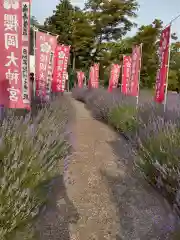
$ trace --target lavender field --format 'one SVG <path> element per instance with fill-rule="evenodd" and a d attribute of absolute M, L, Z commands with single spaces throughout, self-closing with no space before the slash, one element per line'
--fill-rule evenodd
<path fill-rule="evenodd" d="M 137 153 L 139 157 L 134 163 L 146 180 L 156 188 L 171 204 L 176 213 L 180 215 L 180 153 L 179 147 L 180 143 L 179 109 L 179 102 L 180 98 L 178 94 L 171 92 L 168 93 L 166 110 L 164 113 L 163 105 L 158 105 L 153 102 L 153 98 L 150 92 L 146 91 L 140 91 L 139 106 L 140 107 L 136 108 L 136 98 L 122 96 L 118 89 L 109 94 L 105 89 L 94 89 L 90 90 L 84 89 L 74 89 L 72 93 L 74 98 L 85 103 L 85 104 L 95 118 L 109 124 L 110 125 L 130 142 Z"/>

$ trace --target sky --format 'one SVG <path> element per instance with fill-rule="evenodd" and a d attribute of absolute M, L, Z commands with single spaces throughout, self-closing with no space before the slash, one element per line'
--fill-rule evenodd
<path fill-rule="evenodd" d="M 140 6 L 138 13 L 137 11 L 138 17 L 135 21 L 138 25 L 139 26 L 144 24 L 144 25 L 152 23 L 152 21 L 156 18 L 161 19 L 164 23 L 164 25 L 167 25 L 173 19 L 180 14 L 180 0 L 150 0 L 152 1 L 146 0 L 138 0 L 138 2 Z M 51 16 L 52 13 L 59 1 L 60 0 L 33 0 L 32 3 L 32 15 L 36 17 L 39 22 L 42 23 L 46 17 Z M 180 18 L 178 18 L 172 25 L 172 32 L 176 32 L 180 40 Z M 71 0 L 72 4 L 77 5 L 75 6 L 83 7 L 85 1 L 83 0 Z M 136 31 L 136 29 L 133 29 L 129 35 L 133 35 Z"/>

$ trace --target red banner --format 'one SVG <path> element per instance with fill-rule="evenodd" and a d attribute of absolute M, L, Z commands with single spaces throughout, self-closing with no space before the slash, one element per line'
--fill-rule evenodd
<path fill-rule="evenodd" d="M 92 67 L 91 65 L 89 77 L 88 87 L 91 88 L 98 88 L 99 86 L 99 64 L 94 64 Z"/>
<path fill-rule="evenodd" d="M 85 76 L 84 72 L 80 71 L 78 71 L 77 74 L 78 83 L 78 87 L 81 88 L 83 87 L 83 83 Z"/>
<path fill-rule="evenodd" d="M 36 66 L 36 75 L 35 73 L 36 79 L 36 96 L 43 98 L 46 98 L 48 93 L 47 94 L 47 89 L 48 81 L 52 80 L 51 79 L 52 73 L 52 54 L 55 50 L 56 44 L 57 46 L 57 41 L 56 37 L 42 32 L 37 31 L 36 36 L 36 54 L 35 58 Z M 49 70 L 50 67 L 50 72 Z M 50 73 L 51 71 L 51 75 Z"/>
<path fill-rule="evenodd" d="M 51 49 L 49 61 L 48 66 L 47 78 L 46 85 L 46 99 L 48 100 L 50 99 L 51 89 L 51 88 L 53 77 L 52 78 L 54 67 L 54 58 L 55 50 L 57 46 L 57 37 L 51 36 L 51 42 L 50 40 Z"/>
<path fill-rule="evenodd" d="M 108 91 L 111 92 L 112 92 L 113 89 L 117 88 L 118 83 L 119 79 L 120 71 L 121 66 L 117 64 L 113 64 L 111 68 L 110 78 L 109 80 L 109 84 Z"/>
<path fill-rule="evenodd" d="M 121 92 L 124 94 L 127 94 L 128 89 L 127 88 L 130 80 L 131 72 L 131 56 L 124 56 L 123 59 L 123 63 L 122 78 Z"/>
<path fill-rule="evenodd" d="M 132 96 L 136 96 L 136 98 L 139 94 L 139 79 L 140 75 L 141 61 L 141 45 L 133 48 L 132 56 L 131 59 L 132 59 L 131 64 L 131 70 L 130 79 L 127 85 L 127 94 Z"/>
<path fill-rule="evenodd" d="M 67 70 L 68 62 L 70 51 L 70 46 L 60 45 L 58 46 L 57 47 L 55 53 L 54 73 L 53 74 L 52 91 L 55 92 L 64 92 L 67 75 Z"/>
<path fill-rule="evenodd" d="M 23 0 L 21 1 L 1 1 L 0 8 L 0 31 L 2 35 L 0 39 L 0 47 L 1 51 L 0 58 L 0 103 L 6 107 L 11 108 L 23 108 L 30 109 L 30 95 L 29 72 L 29 48 L 30 16 L 30 0 Z"/>
<path fill-rule="evenodd" d="M 166 28 L 162 31 L 159 46 L 159 68 L 157 72 L 156 80 L 155 95 L 155 100 L 156 102 L 161 103 L 164 101 L 165 95 L 165 90 L 167 82 L 167 76 L 169 56 L 170 39 L 170 35 L 171 29 L 169 25 L 167 28 Z"/>

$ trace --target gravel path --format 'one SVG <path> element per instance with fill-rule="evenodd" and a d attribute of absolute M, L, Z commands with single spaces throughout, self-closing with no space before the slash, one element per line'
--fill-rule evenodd
<path fill-rule="evenodd" d="M 51 199 L 46 211 L 40 218 L 38 222 L 38 228 L 40 232 L 41 239 L 46 240 L 136 240 L 171 239 L 168 235 L 174 224 L 174 218 L 168 205 L 134 170 L 132 162 L 134 155 L 130 146 L 106 125 L 93 119 L 82 103 L 77 102 L 73 99 L 72 104 L 76 111 L 75 121 L 73 125 L 73 140 L 75 151 L 70 159 L 68 167 L 63 179 L 56 179 L 51 196 Z"/>

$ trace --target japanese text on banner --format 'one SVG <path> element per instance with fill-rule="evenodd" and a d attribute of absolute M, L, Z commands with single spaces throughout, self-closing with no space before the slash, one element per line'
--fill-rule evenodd
<path fill-rule="evenodd" d="M 45 100 L 50 97 L 50 92 L 52 76 L 53 61 L 53 57 L 54 53 L 57 43 L 57 38 L 48 34 L 44 33 L 38 31 L 36 34 L 36 95 L 41 98 Z"/>
<path fill-rule="evenodd" d="M 93 64 L 95 65 L 91 66 L 90 70 L 89 79 L 88 85 L 90 85 L 87 87 L 94 88 L 98 88 L 99 86 L 99 64 Z"/>
<path fill-rule="evenodd" d="M 120 71 L 121 66 L 117 64 L 113 64 L 111 68 L 110 78 L 109 81 L 109 85 L 108 90 L 110 93 L 113 89 L 117 88 L 118 83 L 119 79 Z"/>
<path fill-rule="evenodd" d="M 167 78 L 168 64 L 170 39 L 171 26 L 169 26 L 163 30 L 161 36 L 159 46 L 159 66 L 156 77 L 155 96 L 155 101 L 159 103 L 161 103 L 164 101 L 165 95 L 165 90 L 167 82 Z"/>
<path fill-rule="evenodd" d="M 4 52 L 3 50 L 0 59 L 0 70 L 1 74 L 0 81 L 0 103 L 7 107 L 12 108 L 25 108 L 30 109 L 29 80 L 28 75 L 29 73 L 28 63 L 29 51 L 29 35 L 27 35 L 25 46 L 23 40 L 24 19 L 26 20 L 27 26 L 27 32 L 29 32 L 29 13 L 30 15 L 29 6 L 29 0 L 23 1 L 16 0 L 12 1 L 8 0 L 4 0 L 0 7 L 0 30 L 3 34 L 4 37 L 0 39 L 0 45 L 4 47 Z M 22 60 L 26 58 L 26 62 Z M 23 64 L 23 72 L 21 67 Z"/>
<path fill-rule="evenodd" d="M 122 82 L 121 91 L 123 94 L 127 94 L 128 90 L 129 80 L 130 82 L 131 70 L 131 56 L 124 56 L 123 59 L 123 65 L 122 78 Z"/>
<path fill-rule="evenodd" d="M 84 72 L 80 71 L 78 71 L 77 74 L 78 83 L 78 87 L 81 88 L 83 87 L 83 83 L 85 76 Z"/>
<path fill-rule="evenodd" d="M 67 70 L 69 55 L 70 50 L 70 46 L 60 45 L 58 46 L 57 47 L 55 53 L 55 64 L 53 78 L 52 87 L 52 91 L 55 92 L 64 92 L 65 88 L 65 86 L 67 78 Z"/>
<path fill-rule="evenodd" d="M 141 45 L 133 48 L 133 50 L 131 60 L 131 73 L 129 81 L 127 85 L 127 94 L 132 96 L 136 96 L 137 97 L 139 93 L 139 79 L 140 75 L 141 61 L 141 50 L 142 46 Z"/>

